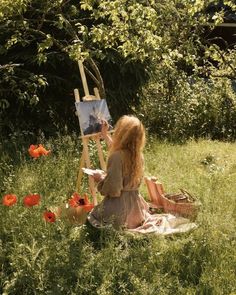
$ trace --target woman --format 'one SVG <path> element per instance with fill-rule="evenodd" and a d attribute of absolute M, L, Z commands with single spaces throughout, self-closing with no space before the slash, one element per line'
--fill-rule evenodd
<path fill-rule="evenodd" d="M 98 173 L 93 176 L 98 185 L 97 186 L 99 192 L 105 197 L 102 202 L 91 211 L 88 217 L 88 221 L 95 227 L 102 227 L 107 225 L 111 225 L 115 228 L 123 228 L 136 231 L 147 232 L 160 231 L 160 227 L 169 227 L 169 221 L 172 220 L 171 227 L 173 224 L 173 219 L 178 219 L 178 224 L 183 222 L 186 223 L 187 219 L 183 218 L 177 218 L 170 214 L 161 214 L 151 215 L 148 211 L 149 207 L 143 198 L 139 193 L 139 188 L 143 176 L 144 166 L 143 153 L 142 153 L 145 143 L 145 130 L 143 125 L 138 118 L 131 116 L 123 116 L 118 121 L 115 127 L 114 133 L 112 139 L 108 133 L 108 125 L 105 121 L 102 126 L 102 135 L 110 147 L 106 175 Z"/>

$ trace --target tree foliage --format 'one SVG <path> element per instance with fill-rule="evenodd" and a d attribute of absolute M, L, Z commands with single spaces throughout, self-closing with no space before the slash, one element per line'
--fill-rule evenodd
<path fill-rule="evenodd" d="M 194 6 L 189 3 L 189 5 L 178 7 L 178 20 L 174 23 L 169 20 L 169 28 L 164 32 L 162 36 L 170 36 L 163 38 L 171 40 L 168 44 L 167 50 L 162 53 L 162 58 L 155 65 L 152 81 L 144 90 L 144 98 L 139 112 L 145 119 L 146 125 L 159 136 L 177 141 L 192 137 L 198 137 L 205 136 L 216 139 L 236 139 L 236 102 L 235 81 L 236 77 L 235 66 L 235 44 L 229 44 L 221 37 L 210 38 L 210 35 L 215 26 L 223 22 L 223 11 L 218 14 L 210 15 L 202 13 L 209 3 L 205 1 L 196 1 Z M 233 2 L 225 1 L 232 10 L 236 11 Z M 219 39 L 225 44 L 220 47 L 217 43 Z"/>
<path fill-rule="evenodd" d="M 118 118 L 121 114 L 137 110 L 142 97 L 141 90 L 150 78 L 158 85 L 158 89 L 166 102 L 177 99 L 175 88 L 186 87 L 186 81 L 196 77 L 209 78 L 222 78 L 231 80 L 235 79 L 235 49 L 232 45 L 222 49 L 215 42 L 207 40 L 205 33 L 210 31 L 218 24 L 223 21 L 223 12 L 219 11 L 212 16 L 206 13 L 206 9 L 210 3 L 215 3 L 219 1 L 187 0 L 158 1 L 150 0 L 104 0 L 100 1 L 92 0 L 58 0 L 54 1 L 42 0 L 19 0 L 13 1 L 5 0 L 0 3 L 0 71 L 1 75 L 0 84 L 0 105 L 1 119 L 0 124 L 7 132 L 15 130 L 18 123 L 23 128 L 30 128 L 34 130 L 42 128 L 50 134 L 66 124 L 72 128 L 77 128 L 77 119 L 74 114 L 73 95 L 73 87 L 82 90 L 77 61 L 83 60 L 88 71 L 95 67 L 100 69 L 99 77 L 103 77 L 106 92 L 102 93 L 105 88 L 101 86 L 100 93 L 106 94 L 113 118 Z M 235 10 L 235 5 L 233 1 L 224 1 L 230 9 Z M 96 79 L 91 79 L 90 86 L 96 83 Z M 179 77 L 186 77 L 183 83 Z"/>

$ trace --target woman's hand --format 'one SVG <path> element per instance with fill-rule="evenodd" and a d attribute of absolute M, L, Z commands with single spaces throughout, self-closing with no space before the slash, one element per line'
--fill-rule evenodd
<path fill-rule="evenodd" d="M 107 121 L 103 119 L 101 122 L 102 126 L 101 127 L 101 136 L 106 142 L 108 146 L 109 147 L 110 147 L 112 143 L 113 142 L 111 137 L 108 132 L 109 128 L 110 127 L 108 122 Z"/>
<path fill-rule="evenodd" d="M 108 122 L 104 119 L 101 121 L 101 126 L 102 124 L 101 129 L 101 135 L 103 139 L 107 139 L 106 138 L 108 134 L 109 126 Z"/>
<path fill-rule="evenodd" d="M 94 179 L 94 181 L 98 183 L 99 182 L 105 178 L 105 174 L 103 173 L 97 172 L 92 175 L 92 176 Z"/>

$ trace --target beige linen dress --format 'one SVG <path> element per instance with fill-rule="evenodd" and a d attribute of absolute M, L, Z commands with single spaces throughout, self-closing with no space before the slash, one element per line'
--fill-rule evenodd
<path fill-rule="evenodd" d="M 162 234 L 166 234 L 176 232 L 183 232 L 195 227 L 195 224 L 189 223 L 189 220 L 181 217 L 177 217 L 171 214 L 159 214 L 151 215 L 148 210 L 149 206 L 148 204 L 139 193 L 138 187 L 131 187 L 129 184 L 130 175 L 124 175 L 122 161 L 122 153 L 119 150 L 110 156 L 108 160 L 107 171 L 106 177 L 98 183 L 98 191 L 105 197 L 102 202 L 95 207 L 88 215 L 88 221 L 95 227 L 99 228 L 110 225 L 117 229 L 120 228 L 128 229 L 130 231 L 145 233 L 153 232 Z"/>
<path fill-rule="evenodd" d="M 122 227 L 131 228 L 135 228 L 139 226 L 144 222 L 145 218 L 145 213 L 148 209 L 148 204 L 144 200 L 139 194 L 138 187 L 130 187 L 129 182 L 129 176 L 123 176 L 122 157 L 121 152 L 117 151 L 110 156 L 108 160 L 107 170 L 107 174 L 105 178 L 98 183 L 98 191 L 105 197 L 101 203 L 93 209 L 93 210 L 89 215 L 88 219 L 92 225 L 98 227 L 106 225 L 111 224 L 116 228 Z"/>

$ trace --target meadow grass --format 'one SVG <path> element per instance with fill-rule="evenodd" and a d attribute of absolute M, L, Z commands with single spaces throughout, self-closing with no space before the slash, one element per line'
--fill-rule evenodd
<path fill-rule="evenodd" d="M 42 213 L 45 208 L 52 208 L 66 201 L 76 188 L 76 182 L 81 152 L 81 142 L 74 134 L 47 140 L 42 138 L 42 143 L 52 151 L 51 155 L 34 160 L 27 153 L 29 142 L 22 140 L 19 145 L 16 138 L 14 144 L 6 143 L 1 146 L 1 168 L 0 172 L 1 194 L 12 193 L 18 195 L 18 204 L 9 208 L 1 205 L 0 246 L 0 256 L 1 274 L 0 293 L 5 295 L 10 294 L 97 294 L 101 295 L 110 294 L 213 294 L 236 294 L 236 208 L 235 204 L 236 192 L 236 144 L 208 140 L 190 141 L 181 145 L 160 142 L 153 138 L 149 138 L 145 151 L 145 175 L 157 177 L 163 184 L 166 192 L 176 192 L 183 187 L 199 199 L 202 205 L 196 221 L 198 228 L 191 232 L 167 237 L 152 235 L 133 235 L 108 229 L 97 231 L 87 225 L 79 226 L 60 219 L 51 224 L 43 222 Z M 28 193 L 39 193 L 42 197 L 41 205 L 26 209 L 22 204 L 22 198 Z M 144 183 L 141 187 L 141 192 L 147 199 L 147 191 Z M 97 163 L 96 153 L 92 146 L 93 160 Z M 87 184 L 86 178 L 81 189 L 85 193 Z"/>

